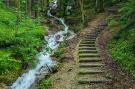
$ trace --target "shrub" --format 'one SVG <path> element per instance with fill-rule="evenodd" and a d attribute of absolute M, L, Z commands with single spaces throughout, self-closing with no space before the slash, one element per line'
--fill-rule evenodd
<path fill-rule="evenodd" d="M 44 81 L 43 79 L 38 87 L 38 89 L 51 89 L 52 84 L 52 80 L 48 79 L 45 79 Z"/>
<path fill-rule="evenodd" d="M 22 17 L 20 23 L 18 24 L 16 24 L 16 14 L 12 11 L 3 6 L 3 8 L 1 5 L 0 10 L 0 48 L 6 49 L 10 49 L 11 50 L 11 54 L 10 57 L 4 58 L 7 60 L 2 60 L 3 58 L 1 60 L 1 66 L 5 66 L 10 65 L 13 61 L 13 63 L 17 63 L 18 61 L 16 60 L 20 60 L 20 64 L 29 64 L 29 62 L 32 66 L 32 64 L 35 60 L 35 56 L 38 52 L 38 49 L 42 47 L 44 45 L 46 45 L 44 41 L 44 35 L 48 34 L 47 33 L 47 32 L 44 28 L 39 22 L 38 25 L 34 19 L 31 19 L 26 16 Z M 2 69 L 5 71 L 7 70 Z M 4 62 L 6 63 L 3 63 Z"/>
<path fill-rule="evenodd" d="M 8 73 L 12 71 L 18 70 L 20 67 L 20 62 L 11 57 L 11 52 L 0 50 L 0 75 L 3 74 Z"/>
<path fill-rule="evenodd" d="M 64 56 L 65 50 L 65 43 L 63 42 L 61 43 L 60 44 L 60 45 L 58 49 L 54 52 L 53 57 L 58 58 L 59 58 L 60 61 Z"/>
<path fill-rule="evenodd" d="M 115 39 L 115 38 L 111 41 L 113 42 L 110 42 L 108 46 L 111 54 L 112 54 L 113 59 L 120 65 L 122 69 L 128 71 L 134 78 L 135 72 L 134 68 L 135 66 L 135 55 L 134 51 L 135 45 L 135 37 L 134 39 L 135 33 L 135 29 L 130 29 L 132 30 L 129 30 L 125 32 L 125 30 L 123 30 L 121 34 L 117 34 L 119 35 L 119 38 Z"/>
<path fill-rule="evenodd" d="M 15 30 L 9 29 L 0 29 L 0 47 L 7 46 L 14 44 L 15 36 Z"/>

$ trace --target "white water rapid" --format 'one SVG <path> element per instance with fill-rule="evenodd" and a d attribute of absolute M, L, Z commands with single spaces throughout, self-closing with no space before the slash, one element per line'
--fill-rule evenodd
<path fill-rule="evenodd" d="M 55 66 L 57 64 L 56 62 L 52 60 L 51 55 L 53 52 L 54 51 L 59 47 L 60 42 L 73 38 L 76 35 L 73 32 L 68 30 L 68 26 L 65 24 L 64 19 L 60 18 L 58 18 L 52 15 L 50 12 L 52 9 L 56 9 L 57 7 L 57 0 L 54 0 L 53 5 L 51 2 L 50 6 L 50 10 L 48 10 L 48 15 L 55 18 L 56 19 L 62 23 L 64 27 L 64 31 L 60 31 L 55 34 L 46 36 L 45 39 L 48 42 L 47 47 L 44 48 L 43 52 L 40 52 L 37 56 L 38 62 L 35 68 L 30 70 L 26 73 L 24 74 L 15 81 L 17 82 L 13 83 L 13 86 L 12 84 L 11 89 L 30 89 L 30 88 L 34 82 L 35 82 L 38 75 L 41 74 L 42 74 L 43 71 L 47 73 L 49 73 L 49 71 L 47 67 L 47 66 L 51 68 Z M 65 36 L 64 35 L 68 33 L 70 33 L 70 36 L 69 37 L 65 39 Z M 50 52 L 46 51 L 46 48 L 49 48 L 53 50 L 52 52 L 48 51 Z"/>

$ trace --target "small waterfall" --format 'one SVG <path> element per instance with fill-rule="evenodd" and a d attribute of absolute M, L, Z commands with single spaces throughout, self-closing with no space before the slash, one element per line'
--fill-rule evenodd
<path fill-rule="evenodd" d="M 47 73 L 45 74 L 49 73 L 49 71 L 47 67 L 53 68 L 51 67 L 53 67 L 57 64 L 56 62 L 52 60 L 51 55 L 59 46 L 60 42 L 73 38 L 76 35 L 73 32 L 68 30 L 69 29 L 67 25 L 65 24 L 64 19 L 60 18 L 58 18 L 52 15 L 50 12 L 52 9 L 56 9 L 57 7 L 57 0 L 54 0 L 50 5 L 50 10 L 48 10 L 48 15 L 52 17 L 53 17 L 62 23 L 64 27 L 64 31 L 60 31 L 53 35 L 49 35 L 45 37 L 45 39 L 48 43 L 47 45 L 42 52 L 40 52 L 37 56 L 38 62 L 35 68 L 30 70 L 26 73 L 25 73 L 20 77 L 17 79 L 15 83 L 13 83 L 13 86 L 12 84 L 11 89 L 30 89 L 31 85 L 36 81 L 37 76 L 43 72 L 43 71 Z M 69 37 L 65 39 L 65 36 L 64 35 L 68 33 L 69 31 L 70 35 Z M 52 49 L 54 51 L 46 51 L 46 48 Z M 57 38 L 59 35 L 59 39 Z"/>

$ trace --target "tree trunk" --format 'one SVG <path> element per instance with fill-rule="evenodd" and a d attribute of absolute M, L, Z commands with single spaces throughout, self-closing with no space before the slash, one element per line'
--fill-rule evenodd
<path fill-rule="evenodd" d="M 96 2 L 95 7 L 96 12 L 100 12 L 104 11 L 104 0 L 96 0 L 95 4 Z"/>
<path fill-rule="evenodd" d="M 49 1 L 48 0 L 43 0 L 43 11 L 46 16 L 47 14 L 48 7 Z"/>
<path fill-rule="evenodd" d="M 11 6 L 10 5 L 10 0 L 6 0 L 5 2 L 7 7 Z"/>
<path fill-rule="evenodd" d="M 21 20 L 20 13 L 20 1 L 19 0 L 15 0 L 16 10 L 17 22 L 18 25 L 20 21 Z"/>
<path fill-rule="evenodd" d="M 31 0 L 27 0 L 26 3 L 26 13 L 30 18 L 31 16 Z"/>
<path fill-rule="evenodd" d="M 85 19 L 84 10 L 84 0 L 80 0 L 81 13 L 81 16 L 83 24 L 85 23 Z"/>

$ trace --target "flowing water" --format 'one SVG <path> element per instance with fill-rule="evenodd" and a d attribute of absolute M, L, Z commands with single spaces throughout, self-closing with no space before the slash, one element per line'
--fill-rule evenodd
<path fill-rule="evenodd" d="M 35 68 L 30 70 L 26 73 L 24 74 L 15 81 L 17 82 L 13 83 L 13 86 L 12 84 L 11 89 L 30 89 L 31 86 L 36 80 L 39 75 L 42 74 L 43 70 L 46 74 L 49 73 L 48 67 L 50 68 L 54 67 L 57 63 L 56 62 L 52 60 L 51 55 L 59 46 L 60 42 L 73 38 L 76 35 L 73 32 L 68 30 L 68 26 L 65 24 L 64 19 L 60 18 L 58 18 L 52 15 L 50 12 L 52 9 L 56 9 L 57 7 L 57 0 L 54 0 L 53 5 L 51 2 L 50 6 L 50 10 L 48 10 L 48 15 L 56 19 L 61 22 L 61 25 L 62 23 L 64 27 L 64 31 L 60 31 L 55 34 L 52 35 L 52 34 L 45 37 L 45 39 L 47 42 L 48 43 L 47 46 L 45 46 L 44 50 L 37 55 L 38 62 Z M 65 39 L 65 36 L 64 35 L 68 33 L 70 33 L 70 36 L 69 37 Z M 47 49 L 50 49 L 54 51 L 47 51 Z"/>

